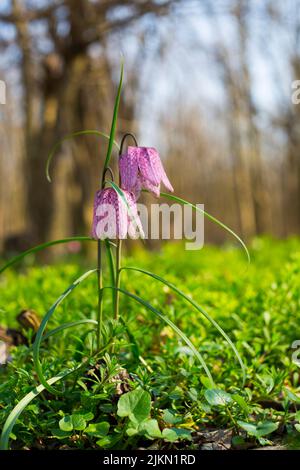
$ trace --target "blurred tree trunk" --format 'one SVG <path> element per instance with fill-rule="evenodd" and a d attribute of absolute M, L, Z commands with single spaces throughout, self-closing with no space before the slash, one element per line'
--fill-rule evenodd
<path fill-rule="evenodd" d="M 286 208 L 287 212 L 290 233 L 299 233 L 300 229 L 300 105 L 290 104 L 291 108 L 288 112 L 284 124 L 287 136 L 287 146 L 286 161 L 287 179 L 285 187 Z M 300 55 L 295 54 L 292 59 L 293 77 L 300 77 Z M 298 36 L 298 45 L 299 47 L 300 40 Z M 299 25 L 299 37 L 300 35 L 300 23 Z"/>
<path fill-rule="evenodd" d="M 46 1 L 41 5 L 29 4 L 20 0 L 10 0 L 8 13 L 0 13 L 0 21 L 15 27 L 16 35 L 14 42 L 20 52 L 21 59 L 18 65 L 21 73 L 23 90 L 25 148 L 24 153 L 24 170 L 26 182 L 26 193 L 24 197 L 27 206 L 28 220 L 33 240 L 43 242 L 53 233 L 82 232 L 89 221 L 86 212 L 86 207 L 92 203 L 91 190 L 99 185 L 100 176 L 95 170 L 94 164 L 101 168 L 98 149 L 104 143 L 93 137 L 76 139 L 76 148 L 74 152 L 74 161 L 69 166 L 67 171 L 62 159 L 54 159 L 51 171 L 54 176 L 57 172 L 61 184 L 65 184 L 65 190 L 58 189 L 65 196 L 64 200 L 58 200 L 60 205 L 69 206 L 70 217 L 64 218 L 59 216 L 60 207 L 57 207 L 57 186 L 55 182 L 49 186 L 45 176 L 45 167 L 48 154 L 53 145 L 67 133 L 88 128 L 97 128 L 108 132 L 114 98 L 112 91 L 113 84 L 105 42 L 111 33 L 124 29 L 147 14 L 156 15 L 166 15 L 173 1 L 158 2 L 150 0 L 135 2 L 112 0 L 108 2 L 79 0 Z M 121 130 L 134 131 L 135 98 L 133 94 L 130 99 L 122 98 Z M 133 68 L 129 78 L 130 84 L 134 90 L 138 90 L 138 71 Z M 124 6 L 128 8 L 128 15 L 115 15 L 118 8 Z M 98 50 L 98 58 L 92 57 L 90 49 L 94 45 Z M 94 82 L 104 78 L 104 86 L 96 86 Z M 11 43 L 0 40 L 0 46 L 6 48 Z M 34 21 L 39 21 L 39 28 L 33 33 Z M 61 150 L 68 159 L 70 155 L 65 146 Z M 60 26 L 66 29 L 67 34 L 61 34 Z M 143 56 L 144 50 L 141 46 L 138 57 Z M 59 174 L 64 174 L 64 183 Z M 89 97 L 92 88 L 94 95 Z"/>
<path fill-rule="evenodd" d="M 241 78 L 240 82 L 241 86 L 241 101 L 243 104 L 246 124 L 247 142 L 247 151 L 250 169 L 250 175 L 255 223 L 256 233 L 260 234 L 270 230 L 272 223 L 270 216 L 271 212 L 268 200 L 268 189 L 264 176 L 261 153 L 260 136 L 260 132 L 256 124 L 257 114 L 257 110 L 252 98 L 252 86 L 249 68 L 248 46 L 249 36 L 249 28 L 248 24 L 249 16 L 249 4 L 244 0 L 236 2 L 236 16 L 238 24 L 239 52 L 240 56 Z"/>
<path fill-rule="evenodd" d="M 31 40 L 26 19 L 27 8 L 21 0 L 12 0 L 12 13 L 16 19 L 15 24 L 17 36 L 17 40 L 21 53 L 21 74 L 23 83 L 24 105 L 24 139 L 25 143 L 24 162 L 24 172 L 26 176 L 27 183 L 26 187 L 27 191 L 25 205 L 28 214 L 28 218 L 32 221 L 34 218 L 33 213 L 35 210 L 36 201 L 41 199 L 38 193 L 39 184 L 35 185 L 32 177 L 31 168 L 31 156 L 34 150 L 34 140 L 35 132 L 34 113 L 35 91 L 35 84 L 36 80 L 34 74 L 34 67 L 31 52 Z M 29 223 L 32 234 L 32 240 L 35 242 L 38 238 L 38 231 L 34 224 Z M 32 199 L 34 204 L 31 205 Z"/>
<path fill-rule="evenodd" d="M 257 233 L 255 210 L 251 184 L 251 178 L 248 159 L 245 152 L 243 131 L 244 127 L 244 115 L 242 97 L 240 86 L 240 77 L 233 69 L 230 62 L 230 56 L 224 45 L 220 45 L 217 52 L 218 61 L 222 68 L 224 84 L 228 94 L 228 109 L 229 115 L 227 120 L 229 129 L 229 149 L 232 161 L 232 166 L 235 198 L 238 211 L 238 215 L 241 235 L 247 240 Z"/>

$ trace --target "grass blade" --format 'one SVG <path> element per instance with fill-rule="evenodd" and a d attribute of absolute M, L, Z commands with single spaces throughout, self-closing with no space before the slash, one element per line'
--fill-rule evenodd
<path fill-rule="evenodd" d="M 3 427 L 0 440 L 0 450 L 8 450 L 9 437 L 16 422 L 20 415 L 29 403 L 42 392 L 45 390 L 45 386 L 41 384 L 29 392 L 14 408 L 9 415 Z M 53 384 L 66 377 L 81 367 L 83 365 L 80 365 L 74 369 L 67 370 L 58 374 L 57 376 L 53 377 L 47 381 L 47 385 L 50 386 Z"/>
<path fill-rule="evenodd" d="M 131 351 L 135 362 L 138 362 L 139 358 L 140 360 L 140 355 L 139 348 L 134 336 L 131 332 L 128 326 L 124 320 L 121 316 L 119 316 L 119 320 L 120 322 L 124 327 L 127 335 L 130 342 Z M 112 290 L 113 292 L 115 291 L 113 290 Z"/>
<path fill-rule="evenodd" d="M 201 354 L 197 350 L 191 341 L 166 315 L 164 315 L 149 303 L 138 296 L 127 291 L 121 288 L 117 289 L 125 295 L 133 299 L 137 302 L 141 304 L 157 316 L 164 322 L 170 326 L 175 332 L 187 345 L 191 350 L 194 356 L 198 359 L 202 366 L 207 376 L 211 383 L 212 389 L 215 385 L 213 379 L 204 359 Z M 116 289 L 110 286 L 105 288 L 111 288 Z"/>
<path fill-rule="evenodd" d="M 35 341 L 33 345 L 33 357 L 35 369 L 37 373 L 39 379 L 42 385 L 51 393 L 55 394 L 59 394 L 63 393 L 50 386 L 44 376 L 40 359 L 40 346 L 42 341 L 42 337 L 45 329 L 50 319 L 54 313 L 56 309 L 69 294 L 84 280 L 90 275 L 98 271 L 95 269 L 86 272 L 67 288 L 65 292 L 58 298 L 48 311 L 43 319 L 39 328 L 36 335 Z"/>
<path fill-rule="evenodd" d="M 100 131 L 94 130 L 81 130 L 83 131 L 79 131 L 68 134 L 65 137 L 55 144 L 51 150 L 47 159 L 46 166 L 46 176 L 48 181 L 51 182 L 50 172 L 50 166 L 53 158 L 59 147 L 66 141 L 71 140 L 75 137 L 85 135 L 96 135 L 104 138 L 110 140 L 110 136 Z M 112 141 L 111 146 L 111 148 L 114 144 L 119 150 L 119 148 L 118 144 L 114 141 Z"/>
<path fill-rule="evenodd" d="M 43 336 L 42 335 L 41 341 L 43 341 L 56 334 L 63 330 L 78 326 L 78 325 L 87 324 L 92 324 L 96 325 L 99 323 L 95 320 L 91 319 L 83 319 L 77 321 L 65 323 L 50 331 Z"/>
<path fill-rule="evenodd" d="M 241 367 L 243 375 L 243 383 L 245 383 L 246 374 L 245 367 L 240 355 L 237 350 L 235 346 L 227 334 L 215 320 L 201 307 L 190 297 L 183 292 L 170 282 L 159 276 L 155 274 L 140 268 L 130 267 L 122 267 L 121 270 L 131 270 L 136 271 L 151 277 L 156 280 L 168 286 L 169 287 L 180 296 L 188 302 L 208 320 L 219 332 L 230 346 L 232 349 Z"/>
<path fill-rule="evenodd" d="M 119 83 L 115 102 L 110 134 L 109 139 L 108 147 L 105 161 L 104 166 L 104 168 L 107 168 L 109 164 L 111 156 L 113 146 L 114 142 L 116 127 L 117 120 L 121 94 L 123 78 L 124 67 L 123 60 L 121 63 L 121 69 Z"/>
<path fill-rule="evenodd" d="M 18 262 L 24 258 L 29 255 L 37 252 L 49 247 L 59 244 L 68 243 L 74 241 L 95 241 L 93 238 L 85 236 L 73 236 L 75 237 L 70 237 L 62 239 L 52 241 L 41 244 L 31 248 L 14 257 L 3 266 L 0 269 L 0 274 L 6 270 L 8 268 Z"/>
<path fill-rule="evenodd" d="M 178 202 L 182 204 L 187 205 L 193 208 L 193 209 L 202 213 L 210 220 L 221 227 L 222 228 L 233 236 L 242 246 L 245 252 L 247 257 L 248 263 L 250 263 L 250 255 L 247 247 L 243 240 L 231 229 L 226 225 L 210 214 L 204 210 L 189 202 L 181 198 L 171 194 L 162 192 L 160 194 L 164 197 Z M 146 190 L 145 190 L 143 191 L 150 192 Z"/>

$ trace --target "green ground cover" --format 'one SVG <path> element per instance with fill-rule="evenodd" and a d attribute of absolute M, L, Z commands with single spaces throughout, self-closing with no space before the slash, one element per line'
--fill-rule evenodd
<path fill-rule="evenodd" d="M 251 263 L 247 269 L 244 253 L 240 249 L 207 247 L 198 252 L 185 251 L 177 244 L 165 245 L 160 252 L 139 251 L 123 259 L 123 265 L 139 267 L 159 274 L 189 295 L 214 318 L 230 337 L 243 360 L 246 370 L 246 380 L 244 385 L 241 367 L 229 345 L 212 324 L 168 287 L 138 272 L 123 271 L 121 285 L 127 290 L 149 302 L 182 330 L 202 355 L 212 375 L 215 385 L 211 385 L 202 367 L 184 341 L 165 323 L 142 305 L 127 297 L 121 296 L 120 312 L 123 322 L 117 324 L 113 321 L 110 290 L 105 291 L 104 308 L 103 352 L 97 356 L 91 356 L 96 339 L 94 323 L 87 323 L 62 331 L 41 343 L 41 361 L 44 374 L 47 380 L 66 369 L 75 367 L 86 361 L 81 369 L 54 384 L 63 393 L 55 396 L 45 390 L 27 405 L 13 427 L 9 443 L 9 448 L 128 448 L 201 448 L 204 433 L 222 429 L 230 431 L 230 445 L 234 447 L 262 446 L 280 442 L 289 448 L 300 448 L 300 369 L 292 359 L 293 352 L 297 359 L 297 347 L 293 349 L 293 342 L 300 339 L 300 240 L 278 242 L 267 239 L 256 239 L 251 246 Z M 23 309 L 33 309 L 42 317 L 61 293 L 85 271 L 86 262 L 71 259 L 51 265 L 24 267 L 24 263 L 3 273 L 0 279 L 0 325 L 17 329 L 16 315 Z M 33 368 L 32 331 L 24 331 L 29 344 L 11 348 L 9 364 L 0 367 L 0 427 L 4 424 L 10 412 L 24 396 L 40 383 Z M 97 278 L 92 274 L 58 307 L 47 327 L 48 332 L 64 323 L 96 318 L 97 300 Z"/>

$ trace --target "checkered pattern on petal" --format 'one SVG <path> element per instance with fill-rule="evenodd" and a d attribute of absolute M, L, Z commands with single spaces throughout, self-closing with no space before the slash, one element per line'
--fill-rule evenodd
<path fill-rule="evenodd" d="M 119 163 L 122 189 L 132 192 L 138 199 L 142 186 L 158 196 L 160 195 L 160 186 L 162 182 L 169 191 L 173 192 L 173 188 L 165 172 L 157 150 L 151 147 L 137 147 L 129 146 L 127 153 L 121 156 Z"/>
<path fill-rule="evenodd" d="M 119 194 L 112 188 L 106 188 L 96 192 L 94 203 L 94 207 L 92 233 L 93 238 L 98 239 L 103 239 L 107 238 L 112 239 L 125 239 L 128 233 L 132 239 L 133 238 L 143 237 L 143 230 L 137 211 L 135 195 L 123 189 L 124 195 L 127 201 L 128 206 Z M 132 218 L 137 229 L 138 230 L 133 231 L 131 220 Z"/>

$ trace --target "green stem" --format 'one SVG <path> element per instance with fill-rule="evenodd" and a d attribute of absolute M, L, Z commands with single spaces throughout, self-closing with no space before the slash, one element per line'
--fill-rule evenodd
<path fill-rule="evenodd" d="M 238 426 L 236 421 L 231 412 L 228 406 L 226 405 L 225 404 L 225 409 L 227 414 L 235 429 L 236 430 L 238 430 Z"/>
<path fill-rule="evenodd" d="M 114 314 L 114 319 L 117 320 L 119 319 L 119 302 L 120 292 L 119 290 L 120 286 L 121 264 L 121 256 L 122 244 L 122 240 L 118 239 L 117 241 L 116 256 L 116 268 L 115 285 L 116 291 L 115 289 Z M 119 159 L 122 154 L 124 145 L 126 138 L 131 137 L 134 141 L 135 145 L 138 146 L 137 141 L 134 135 L 135 134 L 129 133 L 124 134 L 121 140 L 119 151 Z M 119 173 L 119 187 L 121 187 L 121 179 Z M 120 190 L 115 186 L 113 186 L 115 190 L 118 190 L 118 195 Z"/>
<path fill-rule="evenodd" d="M 115 295 L 115 303 L 114 316 L 115 320 L 119 320 L 119 302 L 120 292 L 119 290 L 120 286 L 121 266 L 121 256 L 122 244 L 122 240 L 119 239 L 117 243 L 116 258 L 116 280 L 115 284 L 116 288 Z"/>
<path fill-rule="evenodd" d="M 103 291 L 102 286 L 103 288 L 102 269 L 102 251 L 101 240 L 97 240 L 97 268 L 98 290 L 98 300 L 97 321 L 98 321 L 97 328 L 97 350 L 101 349 L 100 348 L 101 340 L 102 327 L 103 317 Z"/>

